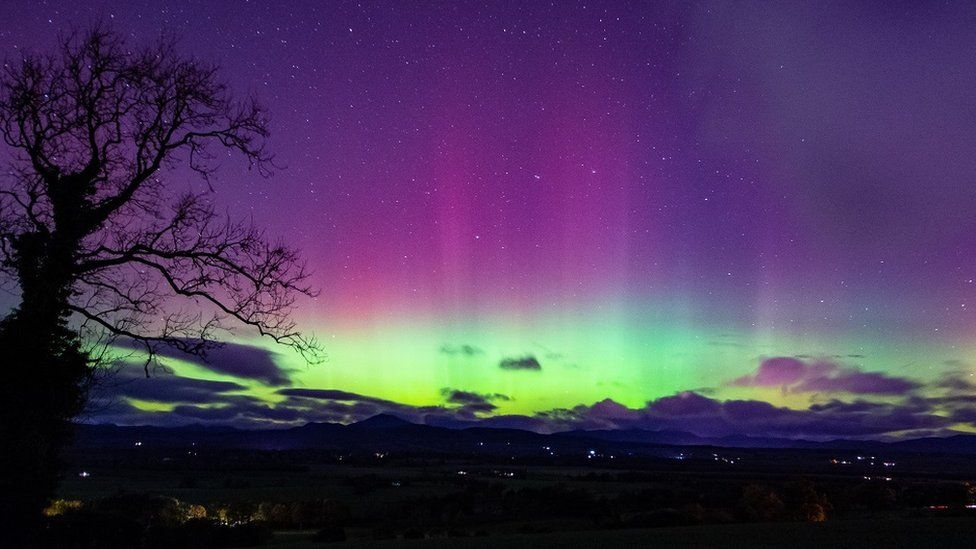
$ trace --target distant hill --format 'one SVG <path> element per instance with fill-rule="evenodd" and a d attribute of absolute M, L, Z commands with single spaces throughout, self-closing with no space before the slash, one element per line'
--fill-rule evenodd
<path fill-rule="evenodd" d="M 251 430 L 195 425 L 180 427 L 130 426 L 78 424 L 75 435 L 74 448 L 126 448 L 141 445 L 176 447 L 244 448 L 268 450 L 322 449 L 379 451 L 392 450 L 458 454 L 539 454 L 543 448 L 552 447 L 564 452 L 597 449 L 602 452 L 628 452 L 646 455 L 670 455 L 678 447 L 750 448 L 898 451 L 904 453 L 928 453 L 976 455 L 976 436 L 963 434 L 942 438 L 924 438 L 894 442 L 843 440 L 820 442 L 779 438 L 739 436 L 707 438 L 680 431 L 617 430 L 569 431 L 547 435 L 516 429 L 478 427 L 451 428 L 415 424 L 393 415 L 382 414 L 348 425 L 333 423 L 309 423 L 303 426 L 286 429 Z"/>

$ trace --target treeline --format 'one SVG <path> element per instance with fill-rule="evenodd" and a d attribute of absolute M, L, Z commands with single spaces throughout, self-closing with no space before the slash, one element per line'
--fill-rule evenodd
<path fill-rule="evenodd" d="M 259 546 L 269 541 L 274 530 L 289 529 L 318 529 L 317 538 L 321 541 L 340 541 L 346 539 L 342 526 L 349 520 L 349 509 L 342 504 L 331 500 L 284 502 L 240 502 L 206 505 L 184 502 L 175 498 L 141 494 L 120 494 L 112 497 L 86 502 L 75 500 L 55 500 L 45 511 L 47 522 L 44 542 L 51 547 L 104 548 L 214 548 Z"/>

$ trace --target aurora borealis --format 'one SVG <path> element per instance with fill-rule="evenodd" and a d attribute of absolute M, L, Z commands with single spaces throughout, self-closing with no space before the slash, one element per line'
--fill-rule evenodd
<path fill-rule="evenodd" d="M 976 430 L 976 134 L 976 8 L 965 3 L 569 2 L 414 3 L 410 2 L 67 2 L 11 0 L 0 5 L 0 48 L 8 57 L 53 46 L 59 32 L 100 19 L 126 31 L 136 43 L 167 29 L 179 33 L 184 51 L 218 63 L 232 91 L 256 96 L 270 111 L 277 170 L 267 179 L 229 165 L 214 180 L 215 200 L 233 216 L 247 216 L 306 253 L 320 297 L 300 303 L 298 322 L 323 341 L 329 360 L 315 366 L 243 330 L 207 363 L 174 354 L 163 358 L 170 371 L 145 380 L 137 358 L 100 391 L 86 421 L 171 425 L 198 422 L 246 427 L 357 420 L 385 411 L 437 425 L 479 423 L 536 429 L 640 427 L 679 429 L 706 435 L 737 433 L 815 438 L 916 436 Z M 187 174 L 178 169 L 166 175 L 176 187 Z"/>

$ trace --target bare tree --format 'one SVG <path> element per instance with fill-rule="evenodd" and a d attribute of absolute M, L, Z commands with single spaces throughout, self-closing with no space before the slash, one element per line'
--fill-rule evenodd
<path fill-rule="evenodd" d="M 140 343 L 148 353 L 147 367 L 162 345 L 202 356 L 222 331 L 240 324 L 295 349 L 311 362 L 319 358 L 320 346 L 297 331 L 291 316 L 298 295 L 312 295 L 303 261 L 295 250 L 270 240 L 247 222 L 233 223 L 217 213 L 209 201 L 210 179 L 220 159 L 237 152 L 253 168 L 266 174 L 273 158 L 263 148 L 268 131 L 265 111 L 253 101 L 235 101 L 213 67 L 179 53 L 170 40 L 139 49 L 132 48 L 117 34 L 99 27 L 65 38 L 53 56 L 28 56 L 5 64 L 0 82 L 0 132 L 9 151 L 10 169 L 0 180 L 0 271 L 20 289 L 21 303 L 0 325 L 0 337 L 8 355 L 0 403 L 5 445 L 22 444 L 26 448 L 43 438 L 50 454 L 63 444 L 68 422 L 79 410 L 99 356 L 117 337 Z M 179 166 L 202 177 L 196 191 L 177 192 L 162 176 Z M 4 474 L 2 492 L 25 487 L 25 481 Z M 25 450 L 19 465 L 54 458 Z M 24 503 L 6 502 L 0 514 Z"/>

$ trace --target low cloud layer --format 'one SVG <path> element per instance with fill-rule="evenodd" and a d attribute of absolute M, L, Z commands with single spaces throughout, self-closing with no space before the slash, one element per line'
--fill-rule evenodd
<path fill-rule="evenodd" d="M 498 414 L 500 404 L 514 400 L 508 394 L 442 387 L 439 402 L 420 406 L 333 388 L 278 388 L 275 397 L 265 401 L 249 394 L 246 386 L 235 382 L 206 380 L 161 373 L 147 380 L 139 368 L 127 368 L 102 388 L 88 420 L 124 424 L 181 425 L 191 423 L 256 428 L 297 426 L 309 422 L 357 422 L 381 413 L 392 414 L 414 423 L 460 428 L 475 426 L 525 429 L 545 433 L 582 429 L 638 429 L 685 432 L 704 437 L 743 436 L 820 439 L 845 438 L 892 438 L 949 433 L 976 427 L 976 385 L 965 371 L 953 371 L 925 386 L 912 380 L 859 369 L 827 361 L 789 357 L 765 359 L 753 374 L 734 380 L 726 385 L 780 389 L 789 398 L 806 402 L 805 406 L 789 408 L 754 399 L 722 399 L 715 396 L 721 392 L 685 391 L 651 400 L 633 408 L 609 398 L 590 404 L 547 410 L 529 415 Z M 513 368 L 533 370 L 534 357 L 508 359 L 521 365 Z M 171 408 L 167 412 L 140 411 L 141 403 L 151 403 L 153 408 Z"/>
<path fill-rule="evenodd" d="M 811 406 L 805 409 L 792 409 L 757 400 L 716 400 L 691 391 L 651 400 L 643 408 L 632 409 L 615 402 L 606 400 L 589 406 L 582 405 L 569 409 L 554 410 L 540 415 L 545 418 L 548 432 L 572 429 L 637 429 L 685 432 L 704 437 L 719 437 L 741 435 L 757 437 L 802 438 L 816 440 L 843 438 L 882 438 L 924 433 L 942 432 L 970 418 L 964 413 L 952 414 L 923 399 L 914 399 L 903 404 L 890 404 L 859 401 L 852 403 L 836 401 Z"/>
<path fill-rule="evenodd" d="M 248 388 L 235 382 L 207 380 L 184 377 L 163 371 L 159 372 L 147 378 L 141 368 L 125 367 L 114 375 L 107 378 L 94 396 L 100 402 L 122 399 L 133 399 L 143 401 L 161 403 L 211 403 L 222 398 L 228 393 L 244 391 Z"/>
<path fill-rule="evenodd" d="M 854 367 L 845 366 L 825 360 L 806 360 L 795 357 L 776 357 L 763 360 L 755 374 L 741 377 L 730 382 L 731 386 L 746 387 L 772 387 L 781 388 L 784 392 L 795 393 L 824 392 L 830 393 L 837 392 L 866 395 L 905 395 L 921 387 L 921 384 L 905 378 L 893 376 L 878 372 L 864 372 Z"/>
<path fill-rule="evenodd" d="M 146 412 L 135 409 L 123 399 L 119 406 L 93 414 L 91 419 L 125 424 L 148 423 L 167 425 L 194 423 L 229 425 L 248 428 L 302 425 L 309 421 L 351 423 L 382 413 L 391 414 L 416 423 L 452 427 L 482 426 L 525 429 L 540 432 L 553 432 L 581 429 L 641 429 L 685 432 L 704 437 L 719 437 L 735 435 L 812 439 L 897 437 L 914 433 L 936 433 L 976 422 L 972 409 L 976 396 L 963 397 L 911 398 L 899 403 L 830 400 L 801 409 L 792 409 L 757 400 L 719 400 L 694 392 L 683 392 L 648 401 L 643 407 L 631 408 L 611 399 L 605 399 L 593 404 L 550 410 L 531 415 L 492 415 L 498 402 L 509 398 L 499 394 L 482 394 L 452 389 L 443 390 L 444 405 L 416 406 L 340 390 L 291 388 L 277 391 L 285 399 L 274 404 L 233 393 L 234 384 L 177 378 L 171 381 L 156 379 L 146 381 L 162 381 L 154 391 L 125 389 L 121 394 L 128 398 L 151 399 L 175 398 L 181 401 L 171 412 Z"/>

